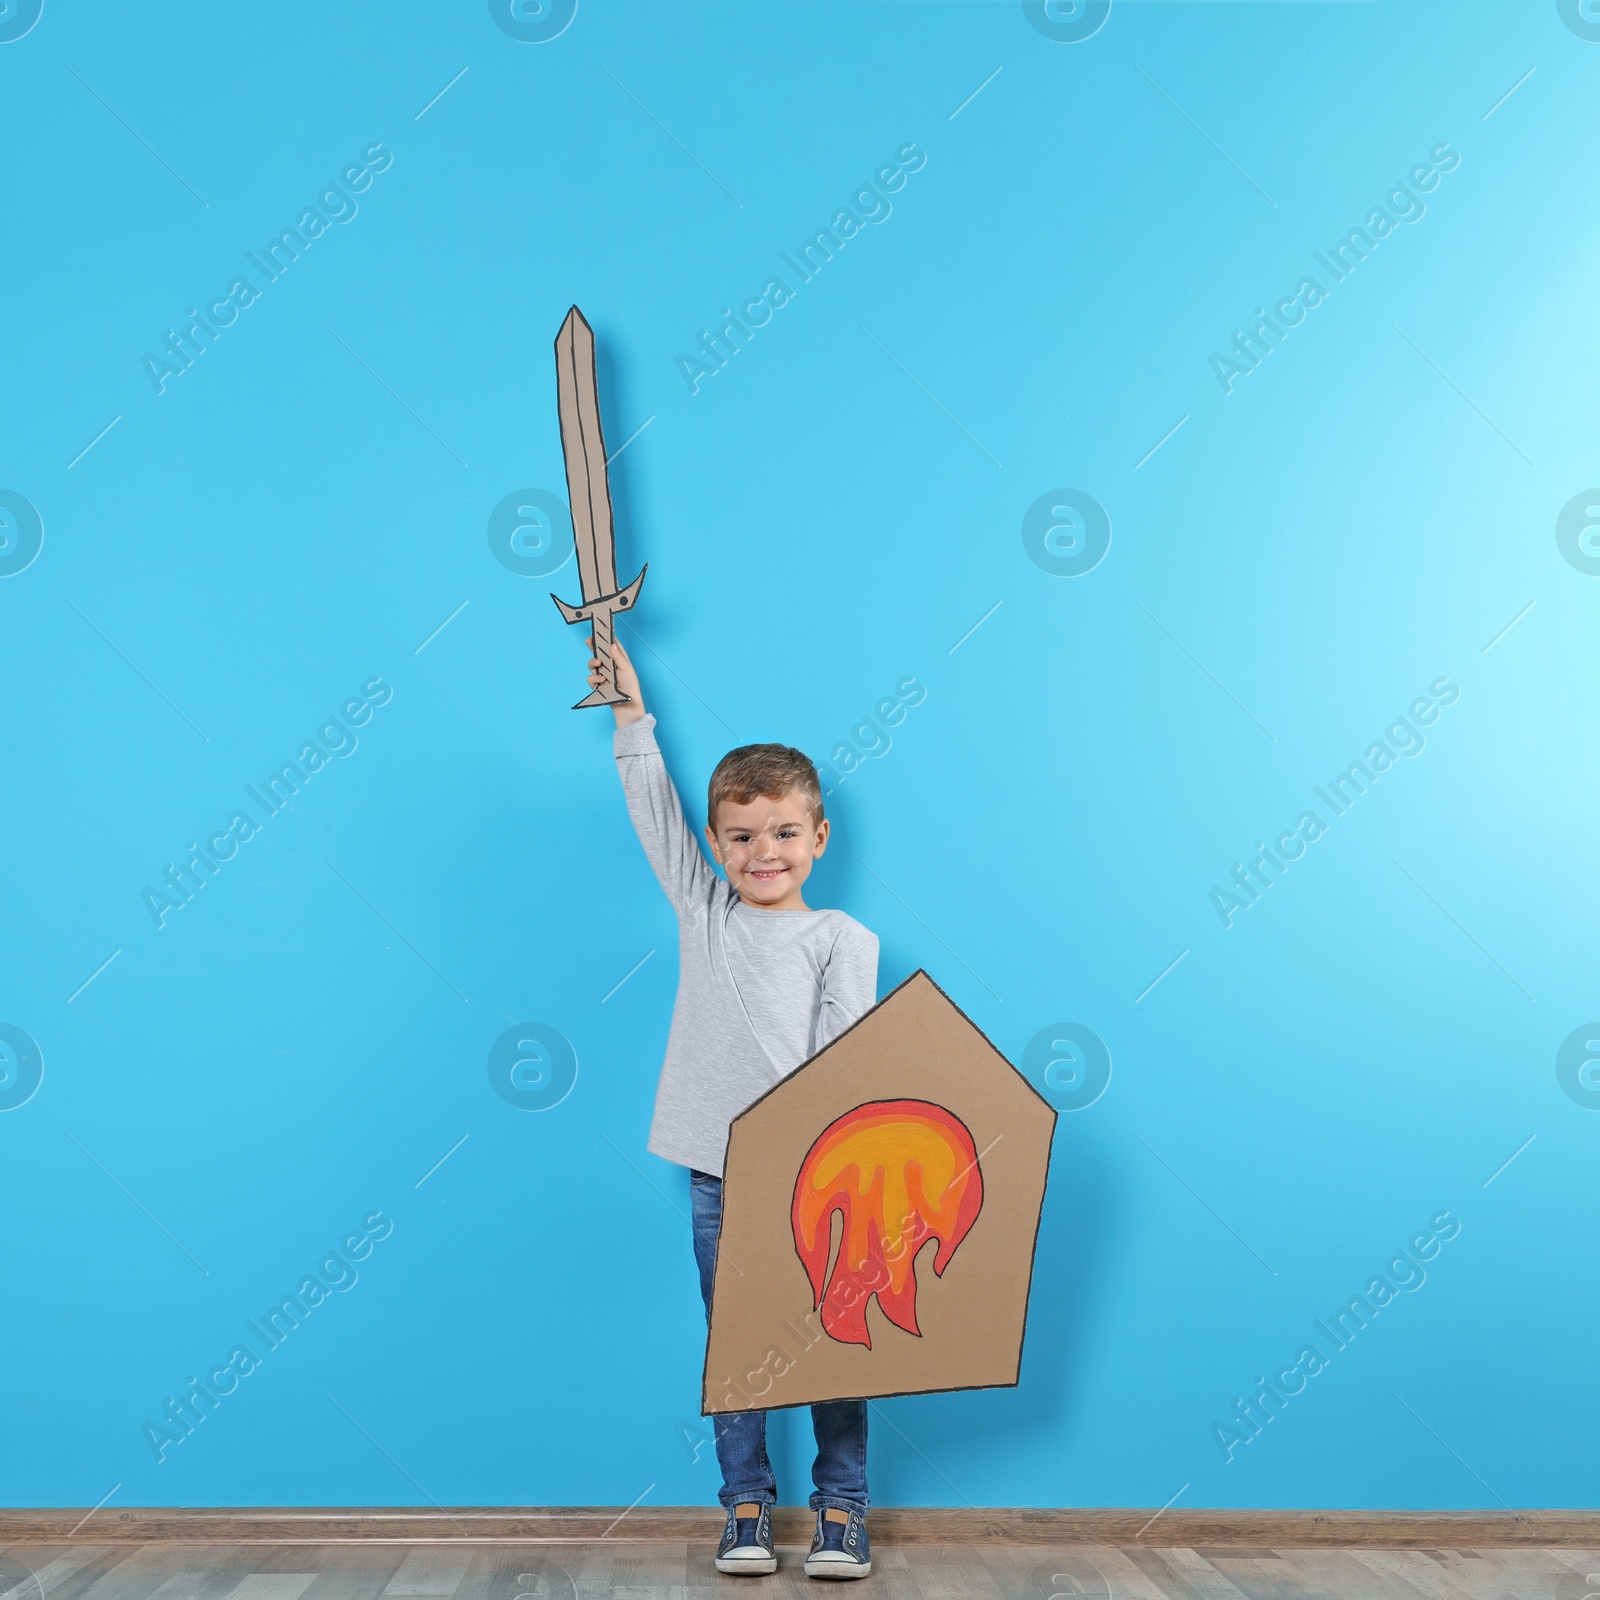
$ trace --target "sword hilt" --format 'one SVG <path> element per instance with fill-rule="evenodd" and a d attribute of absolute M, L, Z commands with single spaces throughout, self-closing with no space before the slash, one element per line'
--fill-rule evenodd
<path fill-rule="evenodd" d="M 614 614 L 609 610 L 597 610 L 591 619 L 595 652 L 600 661 L 601 683 L 572 708 L 577 709 L 606 705 L 614 706 L 631 702 L 631 697 L 623 693 L 617 685 L 614 652 Z"/>
<path fill-rule="evenodd" d="M 571 708 L 575 709 L 632 703 L 632 697 L 622 693 L 617 684 L 614 655 L 614 614 L 635 605 L 648 566 L 624 589 L 577 606 L 570 605 L 553 594 L 552 599 L 569 625 L 584 621 L 591 622 L 596 655 L 600 661 L 601 683 Z"/>

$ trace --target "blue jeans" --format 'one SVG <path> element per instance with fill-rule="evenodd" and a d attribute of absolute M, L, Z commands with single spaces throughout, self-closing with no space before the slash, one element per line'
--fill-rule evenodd
<path fill-rule="evenodd" d="M 864 1400 L 820 1403 L 810 1407 L 818 1451 L 812 1471 L 815 1488 L 808 1502 L 813 1509 L 831 1508 L 866 1513 L 869 1505 L 866 1478 L 867 1409 Z M 718 1499 L 725 1508 L 744 1503 L 777 1504 L 776 1483 L 766 1450 L 766 1412 L 751 1411 L 718 1415 L 713 1418 L 717 1456 L 724 1480 Z M 715 1264 L 722 1217 L 723 1180 L 691 1169 L 690 1188 L 693 1241 L 702 1294 L 709 1320 Z"/>

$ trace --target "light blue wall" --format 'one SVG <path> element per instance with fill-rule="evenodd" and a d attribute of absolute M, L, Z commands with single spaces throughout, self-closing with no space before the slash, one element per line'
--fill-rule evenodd
<path fill-rule="evenodd" d="M 881 934 L 884 989 L 921 965 L 1064 1107 L 1076 1103 L 1071 1049 L 1110 1052 L 1110 1085 L 1059 1124 L 1021 1389 L 884 1403 L 874 1423 L 873 1488 L 881 1503 L 1443 1507 L 1593 1504 L 1596 1090 L 1557 1050 L 1600 1011 L 1595 885 L 1600 556 L 1555 532 L 1561 508 L 1600 481 L 1596 404 L 1600 27 L 1556 4 L 1121 5 L 1080 43 L 1017 3 L 655 7 L 585 0 L 559 38 L 524 43 L 478 5 L 127 9 L 47 1 L 35 28 L 0 47 L 5 367 L 0 459 L 13 568 L 35 507 L 44 547 L 0 585 L 6 707 L 4 1101 L 38 1090 L 1 1117 L 0 1500 L 24 1504 L 165 1503 L 692 1503 L 714 1494 L 683 1174 L 643 1152 L 674 982 L 673 923 L 626 825 L 603 713 L 574 715 L 584 653 L 546 598 L 577 574 L 518 575 L 490 549 L 493 508 L 523 488 L 564 494 L 550 339 L 574 299 L 596 325 L 612 446 L 624 563 L 651 562 L 633 637 L 691 811 L 714 759 L 735 742 L 780 737 L 825 758 L 908 677 L 925 693 L 832 796 L 836 836 L 814 886 Z M 538 1023 L 572 1045 L 576 1086 L 537 1113 L 495 1093 L 488 1058 L 505 1030 Z M 246 261 L 376 143 L 393 161 L 275 284 Z M 1443 143 L 1460 161 L 1342 284 L 1314 260 Z M 1460 1229 L 1342 1352 L 1314 1328 L 1443 1211 Z M 908 144 L 926 161 L 809 283 L 781 262 Z M 270 1351 L 246 1327 L 378 1212 L 355 1280 Z M 1314 794 L 1444 677 L 1455 698 L 1343 817 Z M 247 794 L 377 678 L 353 748 L 272 818 Z M 158 1465 L 143 1426 L 242 1343 L 262 1365 Z M 142 894 L 242 807 L 262 830 L 158 929 Z M 1328 298 L 1227 394 L 1210 357 L 1310 274 Z M 158 395 L 142 358 L 241 275 L 261 297 Z M 1210 891 L 1309 808 L 1328 832 L 1226 927 Z M 676 358 L 776 275 L 794 299 L 693 393 Z M 1329 1365 L 1228 1461 L 1212 1425 L 1310 1343 Z M 1024 542 L 1028 508 L 1071 489 L 1110 519 L 1110 551 L 1074 578 L 1072 517 Z M 805 1493 L 806 1427 L 774 1425 L 786 1498 Z"/>

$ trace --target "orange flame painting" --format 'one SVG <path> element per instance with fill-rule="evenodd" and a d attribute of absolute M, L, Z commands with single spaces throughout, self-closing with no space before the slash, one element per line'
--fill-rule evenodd
<path fill-rule="evenodd" d="M 872 1346 L 865 1313 L 874 1293 L 887 1320 L 918 1338 L 914 1261 L 927 1239 L 938 1239 L 932 1270 L 940 1276 L 977 1218 L 983 1202 L 983 1182 L 972 1134 L 954 1114 L 930 1101 L 900 1099 L 865 1103 L 833 1121 L 814 1142 L 799 1169 L 791 1209 L 793 1235 L 826 1333 L 839 1342 Z M 843 1214 L 843 1240 L 830 1277 L 833 1213 Z"/>

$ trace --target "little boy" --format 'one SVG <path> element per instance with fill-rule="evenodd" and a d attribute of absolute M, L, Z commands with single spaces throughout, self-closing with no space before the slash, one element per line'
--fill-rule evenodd
<path fill-rule="evenodd" d="M 688 1168 L 694 1249 L 708 1320 L 722 1210 L 723 1162 L 730 1122 L 776 1082 L 851 1026 L 875 1002 L 878 940 L 843 912 L 807 908 L 801 892 L 815 860 L 823 854 L 829 835 L 816 768 L 801 751 L 774 744 L 741 747 L 724 756 L 709 781 L 707 842 L 725 883 L 700 852 L 658 748 L 632 664 L 620 644 L 614 646 L 618 688 L 631 699 L 615 707 L 615 755 L 630 815 L 651 866 L 678 915 L 680 949 L 679 984 L 649 1142 L 651 1152 Z M 842 1400 L 811 1407 L 818 1452 L 813 1468 L 815 1532 L 804 1571 L 816 1578 L 864 1578 L 872 1570 L 867 1532 L 866 1405 Z M 719 1573 L 761 1575 L 777 1570 L 770 1518 L 777 1488 L 765 1445 L 765 1412 L 753 1411 L 714 1417 L 716 1451 L 724 1482 L 718 1498 L 728 1514 L 715 1562 Z M 590 683 L 600 684 L 599 658 L 590 658 Z"/>

